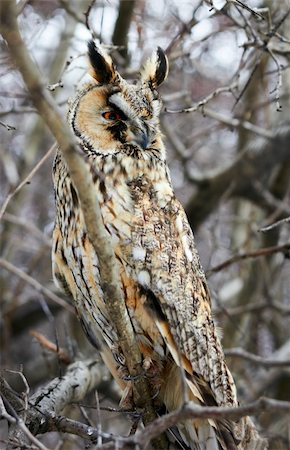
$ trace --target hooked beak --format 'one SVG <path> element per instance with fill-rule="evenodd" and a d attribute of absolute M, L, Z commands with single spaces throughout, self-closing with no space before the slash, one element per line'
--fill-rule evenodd
<path fill-rule="evenodd" d="M 144 151 L 147 147 L 149 142 L 149 139 L 148 132 L 138 127 L 131 127 L 131 128 L 128 133 L 127 140 L 127 141 L 131 143 L 136 144 L 142 148 Z"/>

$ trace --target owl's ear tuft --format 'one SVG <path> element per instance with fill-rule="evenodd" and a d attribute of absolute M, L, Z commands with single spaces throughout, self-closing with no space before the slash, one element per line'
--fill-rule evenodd
<path fill-rule="evenodd" d="M 169 66 L 167 57 L 162 49 L 159 46 L 156 51 L 152 55 L 146 62 L 141 70 L 141 80 L 143 83 L 147 83 L 154 88 L 158 87 L 166 78 L 168 74 L 168 70 Z"/>
<path fill-rule="evenodd" d="M 101 47 L 97 47 L 94 41 L 90 40 L 88 43 L 88 54 L 91 66 L 90 75 L 97 81 L 101 84 L 108 84 L 112 83 L 116 81 L 117 75 L 114 65 L 111 58 Z"/>

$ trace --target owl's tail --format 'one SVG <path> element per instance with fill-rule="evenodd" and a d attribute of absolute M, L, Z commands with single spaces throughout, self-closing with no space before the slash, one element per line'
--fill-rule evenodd
<path fill-rule="evenodd" d="M 200 418 L 187 420 L 177 425 L 178 431 L 182 441 L 184 449 L 197 450 L 261 450 L 267 448 L 258 435 L 256 441 L 251 435 L 251 439 L 255 443 L 249 447 L 244 445 L 245 441 L 245 433 L 255 430 L 249 419 L 242 419 L 237 423 L 223 419 L 218 421 L 211 419 L 201 419 Z M 168 411 L 173 411 L 181 407 L 184 399 L 182 382 L 180 370 L 176 364 L 172 363 L 167 372 L 166 381 L 163 386 L 160 393 L 166 407 Z M 201 393 L 201 389 L 197 388 L 197 383 L 190 379 L 186 379 L 188 393 L 187 391 L 188 400 L 193 402 L 194 404 L 211 406 L 215 405 L 209 394 L 205 392 Z"/>

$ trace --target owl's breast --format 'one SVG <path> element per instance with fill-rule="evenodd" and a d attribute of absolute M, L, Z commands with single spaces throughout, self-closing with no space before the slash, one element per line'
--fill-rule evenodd
<path fill-rule="evenodd" d="M 131 237 L 132 230 L 142 221 L 144 214 L 152 209 L 155 211 L 166 206 L 174 196 L 168 174 L 168 170 L 166 164 L 159 160 L 147 156 L 143 158 L 135 158 L 131 156 L 117 155 L 111 155 L 113 156 L 104 158 L 100 161 L 95 161 L 99 176 L 95 180 L 95 186 L 105 224 L 111 235 L 116 236 L 125 241 Z"/>

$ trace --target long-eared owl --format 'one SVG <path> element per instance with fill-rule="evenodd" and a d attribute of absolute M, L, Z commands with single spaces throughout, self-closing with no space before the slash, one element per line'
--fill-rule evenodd
<path fill-rule="evenodd" d="M 160 47 L 143 66 L 139 80 L 134 84 L 125 81 L 117 71 L 109 55 L 91 40 L 88 46 L 91 80 L 80 89 L 69 105 L 68 121 L 92 170 L 95 193 L 99 201 L 104 224 L 111 237 L 126 305 L 143 359 L 143 366 L 151 384 L 152 394 L 169 412 L 180 407 L 183 400 L 180 364 L 184 371 L 189 400 L 200 405 L 235 406 L 237 401 L 235 384 L 226 364 L 211 312 L 210 296 L 193 237 L 184 209 L 176 198 L 171 183 L 159 121 L 161 102 L 157 89 L 167 76 L 169 62 Z M 124 376 L 124 359 L 118 344 L 118 337 L 103 296 L 97 258 L 87 234 L 76 188 L 72 182 L 64 159 L 58 150 L 53 170 L 56 205 L 56 219 L 53 237 L 53 272 L 55 281 L 72 294 L 78 315 L 89 338 L 99 350 L 106 364 L 125 394 L 129 396 L 128 383 Z M 226 420 L 192 419 L 178 425 L 178 432 L 184 448 L 203 450 L 264 448 L 254 429 L 248 419 L 232 422 Z"/>

